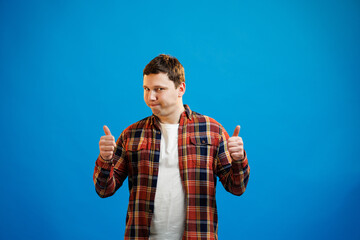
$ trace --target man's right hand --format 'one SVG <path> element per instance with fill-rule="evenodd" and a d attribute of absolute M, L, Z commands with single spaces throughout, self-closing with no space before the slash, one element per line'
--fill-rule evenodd
<path fill-rule="evenodd" d="M 105 160 L 110 160 L 113 158 L 113 154 L 116 147 L 115 139 L 111 134 L 110 130 L 109 129 L 105 124 L 103 127 L 105 134 L 105 136 L 103 136 L 100 138 L 99 145 L 100 153 L 101 157 Z"/>

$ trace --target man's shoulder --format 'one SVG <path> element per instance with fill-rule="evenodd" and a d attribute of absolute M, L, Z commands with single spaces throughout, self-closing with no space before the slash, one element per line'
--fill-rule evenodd
<path fill-rule="evenodd" d="M 140 131 L 140 129 L 149 128 L 149 127 L 151 124 L 152 116 L 148 116 L 143 119 L 136 122 L 127 127 L 124 131 L 125 132 L 131 131 L 139 129 Z"/>
<path fill-rule="evenodd" d="M 192 112 L 192 117 L 194 122 L 205 122 L 215 124 L 221 126 L 221 124 L 213 118 L 203 114 L 193 111 Z"/>
<path fill-rule="evenodd" d="M 196 134 L 201 134 L 205 133 L 215 137 L 220 138 L 225 135 L 226 138 L 228 138 L 228 135 L 225 129 L 218 121 L 213 118 L 206 115 L 201 114 L 197 112 L 192 111 L 191 120 L 188 122 L 190 129 L 195 129 Z"/>
<path fill-rule="evenodd" d="M 152 122 L 152 116 L 149 116 L 132 124 L 123 130 L 118 140 L 122 144 L 126 144 L 123 146 L 127 145 L 129 140 L 138 141 L 142 141 L 140 140 L 144 138 L 144 135 L 148 135 L 147 133 L 151 132 L 153 130 L 151 122 Z"/>

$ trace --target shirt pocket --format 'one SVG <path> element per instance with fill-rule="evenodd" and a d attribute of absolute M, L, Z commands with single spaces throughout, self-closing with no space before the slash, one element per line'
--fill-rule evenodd
<path fill-rule="evenodd" d="M 126 150 L 130 165 L 131 173 L 135 176 L 138 174 L 148 174 L 149 172 L 149 155 L 150 151 L 147 139 L 131 139 L 126 145 Z"/>
<path fill-rule="evenodd" d="M 147 145 L 147 141 L 148 142 L 146 138 L 141 138 L 143 139 L 131 139 L 127 142 L 126 147 L 126 151 L 134 152 L 139 151 L 145 149 L 146 149 Z"/>
<path fill-rule="evenodd" d="M 189 149 L 188 149 L 191 157 L 190 158 L 191 165 L 194 167 L 199 168 L 213 169 L 213 161 L 214 157 L 216 154 L 216 138 L 215 138 L 211 136 L 203 135 L 205 136 L 191 136 L 190 139 L 190 144 Z"/>

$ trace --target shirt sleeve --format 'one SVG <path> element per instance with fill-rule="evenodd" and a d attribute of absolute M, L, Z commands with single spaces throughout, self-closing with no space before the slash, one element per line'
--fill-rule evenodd
<path fill-rule="evenodd" d="M 126 151 L 124 147 L 124 134 L 121 134 L 116 143 L 116 147 L 114 155 L 111 160 L 105 160 L 99 155 L 95 163 L 95 167 L 93 176 L 93 180 L 95 185 L 95 189 L 97 193 L 100 197 L 105 198 L 113 195 L 122 185 L 128 174 L 128 167 L 126 155 Z"/>
<path fill-rule="evenodd" d="M 244 149 L 244 159 L 240 160 L 233 160 L 230 155 L 227 145 L 227 141 L 229 138 L 229 136 L 223 127 L 222 130 L 218 148 L 218 152 L 216 160 L 216 173 L 225 189 L 232 194 L 240 196 L 244 193 L 249 179 L 250 172 L 250 168 L 248 164 L 247 154 Z"/>

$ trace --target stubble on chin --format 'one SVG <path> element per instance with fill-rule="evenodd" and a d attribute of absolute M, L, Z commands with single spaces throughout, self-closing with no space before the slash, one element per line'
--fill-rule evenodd
<path fill-rule="evenodd" d="M 160 114 L 160 110 L 156 108 L 150 108 L 153 114 L 157 116 L 158 115 Z"/>

